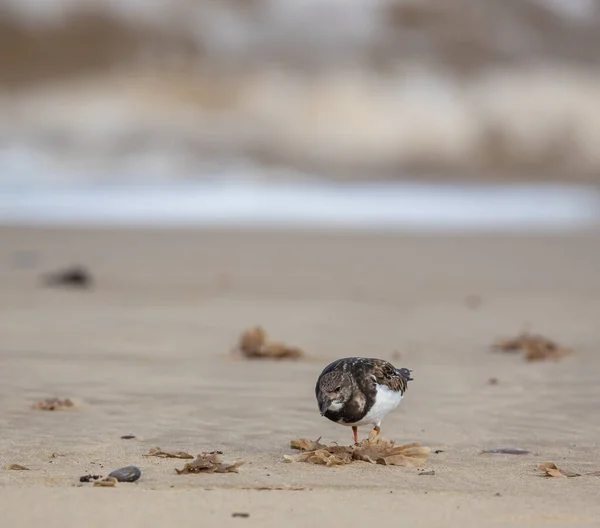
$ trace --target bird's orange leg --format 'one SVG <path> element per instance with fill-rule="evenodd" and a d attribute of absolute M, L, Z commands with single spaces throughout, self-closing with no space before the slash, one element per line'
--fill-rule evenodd
<path fill-rule="evenodd" d="M 378 436 L 380 432 L 380 428 L 379 426 L 375 426 L 374 429 L 375 433 L 376 431 L 376 436 Z"/>
<path fill-rule="evenodd" d="M 358 427 L 356 426 L 352 426 L 353 435 L 354 439 L 354 443 L 357 444 L 358 444 Z"/>

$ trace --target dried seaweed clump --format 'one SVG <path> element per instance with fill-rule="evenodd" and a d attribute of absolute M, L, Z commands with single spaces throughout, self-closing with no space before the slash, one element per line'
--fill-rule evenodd
<path fill-rule="evenodd" d="M 551 477 L 576 477 L 583 476 L 581 474 L 560 468 L 553 462 L 545 462 L 540 465 L 537 469 L 543 472 L 544 476 Z M 600 471 L 596 471 L 592 472 L 586 473 L 583 475 L 593 476 L 600 476 Z"/>
<path fill-rule="evenodd" d="M 414 443 L 396 446 L 393 441 L 377 437 L 376 432 L 372 431 L 369 437 L 356 446 L 329 446 L 321 444 L 317 441 L 301 439 L 291 441 L 290 448 L 302 451 L 295 455 L 284 455 L 285 460 L 291 462 L 304 462 L 329 466 L 350 464 L 355 461 L 365 461 L 373 464 L 392 465 L 410 467 L 423 467 L 432 449 L 423 446 L 419 443 Z"/>
<path fill-rule="evenodd" d="M 505 352 L 517 352 L 524 351 L 524 356 L 527 361 L 553 360 L 558 360 L 575 352 L 572 349 L 566 348 L 559 345 L 553 341 L 540 335 L 535 335 L 524 333 L 515 338 L 500 340 L 493 345 L 493 349 Z"/>
<path fill-rule="evenodd" d="M 210 453 L 203 453 L 191 462 L 187 463 L 181 470 L 176 469 L 177 474 L 204 473 L 238 473 L 238 468 L 244 464 L 244 462 L 240 461 L 233 463 L 227 463 L 223 462 L 222 452 L 215 451 Z"/>
<path fill-rule="evenodd" d="M 257 326 L 247 330 L 241 334 L 240 339 L 235 351 L 247 358 L 254 359 L 297 359 L 305 355 L 303 350 L 297 347 L 289 346 L 281 342 L 269 341 L 267 332 L 262 326 Z"/>
<path fill-rule="evenodd" d="M 33 405 L 33 409 L 38 410 L 52 411 L 57 410 L 65 409 L 74 407 L 74 403 L 68 398 L 63 400 L 56 398 L 48 398 Z"/>
<path fill-rule="evenodd" d="M 185 452 L 179 451 L 166 451 L 159 447 L 151 447 L 148 454 L 143 456 L 151 456 L 165 458 L 191 459 L 195 458 L 190 454 Z"/>

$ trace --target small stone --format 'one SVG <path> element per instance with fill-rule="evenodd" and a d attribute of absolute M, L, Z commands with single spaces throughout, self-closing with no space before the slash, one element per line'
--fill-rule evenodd
<path fill-rule="evenodd" d="M 233 518 L 247 518 L 251 515 L 249 513 L 243 512 L 236 512 L 232 513 L 232 515 Z"/>
<path fill-rule="evenodd" d="M 93 284 L 93 280 L 92 276 L 88 270 L 82 266 L 74 266 L 63 270 L 47 274 L 45 277 L 45 283 L 49 286 L 79 288 L 84 289 L 91 288 Z"/>
<path fill-rule="evenodd" d="M 135 466 L 127 466 L 116 470 L 110 473 L 109 476 L 114 478 L 120 482 L 134 482 L 138 480 L 141 476 L 141 470 Z"/>

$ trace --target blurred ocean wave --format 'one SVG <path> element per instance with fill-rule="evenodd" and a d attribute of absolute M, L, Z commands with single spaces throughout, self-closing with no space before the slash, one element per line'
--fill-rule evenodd
<path fill-rule="evenodd" d="M 242 166 L 263 167 L 251 173 L 258 179 L 307 174 L 346 181 L 423 177 L 439 179 L 597 181 L 600 167 L 600 11 L 598 0 L 243 0 L 122 0 L 3 0 L 0 15 L 0 182 L 22 178 L 32 181 L 162 180 L 199 179 L 218 173 L 218 167 Z"/>
<path fill-rule="evenodd" d="M 231 172 L 204 182 L 160 182 L 131 185 L 99 183 L 64 186 L 8 184 L 0 192 L 0 225 L 132 227 L 230 227 L 246 229 L 316 229 L 397 231 L 417 233 L 494 233 L 529 234 L 574 233 L 596 230 L 600 227 L 600 191 L 582 186 L 547 184 L 523 185 L 439 184 L 412 182 L 373 183 L 369 182 L 344 184 L 322 181 L 303 182 L 247 181 L 245 170 L 241 175 Z"/>

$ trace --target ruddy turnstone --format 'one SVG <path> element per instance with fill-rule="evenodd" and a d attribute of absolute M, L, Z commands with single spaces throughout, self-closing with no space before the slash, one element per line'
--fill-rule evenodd
<path fill-rule="evenodd" d="M 358 444 L 358 426 L 372 424 L 379 435 L 381 422 L 387 414 L 397 407 L 407 389 L 408 382 L 412 380 L 410 370 L 406 368 L 397 369 L 387 361 L 371 358 L 351 357 L 337 360 L 326 367 L 318 378 L 315 390 L 321 415 L 339 424 L 353 427 L 354 442 Z"/>

